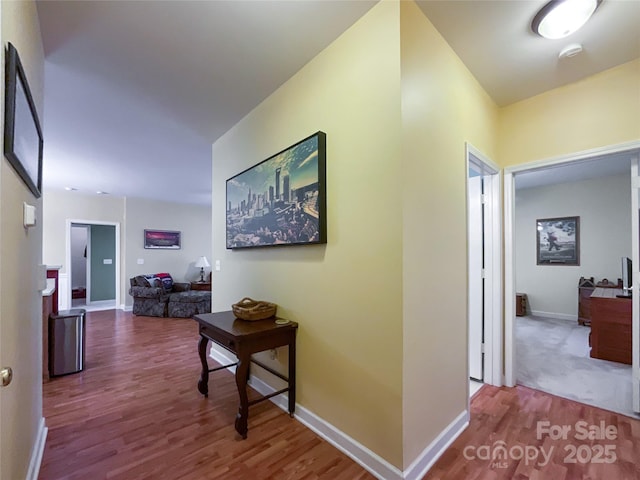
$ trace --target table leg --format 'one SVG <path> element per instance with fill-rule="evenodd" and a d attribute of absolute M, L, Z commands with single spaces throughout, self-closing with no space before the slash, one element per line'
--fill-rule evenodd
<path fill-rule="evenodd" d="M 288 407 L 290 416 L 293 417 L 294 415 L 296 400 L 296 343 L 295 338 L 289 343 L 288 378 L 289 378 L 288 385 L 289 389 L 288 396 Z"/>
<path fill-rule="evenodd" d="M 248 413 L 249 407 L 248 403 L 247 384 L 250 360 L 250 356 L 238 353 L 239 362 L 236 367 L 236 383 L 240 399 L 240 404 L 237 416 L 236 415 L 235 427 L 236 431 L 245 439 L 247 438 L 248 425 Z"/>
<path fill-rule="evenodd" d="M 207 359 L 207 347 L 209 340 L 205 337 L 201 335 L 198 346 L 198 350 L 200 359 L 202 366 L 201 377 L 197 385 L 198 391 L 206 397 L 208 397 L 208 387 L 209 369 Z"/>

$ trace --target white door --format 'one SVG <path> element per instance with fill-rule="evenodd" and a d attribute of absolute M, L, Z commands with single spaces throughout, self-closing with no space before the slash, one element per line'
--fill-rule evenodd
<path fill-rule="evenodd" d="M 469 353 L 469 378 L 483 381 L 483 348 L 484 302 L 483 253 L 484 238 L 482 192 L 483 179 L 482 174 L 470 167 L 469 171 L 467 199 L 468 203 L 468 305 Z"/>
<path fill-rule="evenodd" d="M 640 254 L 640 217 L 640 183 L 639 160 L 636 155 L 632 160 L 631 166 L 632 204 L 631 216 L 632 220 L 632 262 L 633 266 L 632 299 L 632 382 L 633 410 L 640 413 L 640 300 L 639 298 L 640 294 Z"/>

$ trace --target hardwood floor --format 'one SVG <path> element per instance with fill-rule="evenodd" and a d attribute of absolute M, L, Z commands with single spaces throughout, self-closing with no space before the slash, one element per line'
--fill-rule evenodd
<path fill-rule="evenodd" d="M 463 480 L 486 479 L 525 480 L 573 480 L 585 479 L 640 480 L 640 421 L 635 419 L 520 386 L 510 388 L 485 385 L 472 399 L 470 425 L 435 464 L 423 479 Z M 498 453 L 506 453 L 502 458 L 493 456 Z"/>
<path fill-rule="evenodd" d="M 270 402 L 259 403 L 250 409 L 248 438 L 244 440 L 235 432 L 234 423 L 238 402 L 234 376 L 225 371 L 211 373 L 209 398 L 204 398 L 195 389 L 201 368 L 197 351 L 198 331 L 196 323 L 190 319 L 134 317 L 129 313 L 111 310 L 87 313 L 87 346 L 86 367 L 83 372 L 53 379 L 44 384 L 43 410 L 49 430 L 39 478 L 43 480 L 62 479 L 119 479 L 124 480 L 171 479 L 374 479 L 364 469 Z"/>
<path fill-rule="evenodd" d="M 43 409 L 49 431 L 40 474 L 40 480 L 65 479 L 167 480 L 242 479 L 324 479 L 353 480 L 374 478 L 358 465 L 270 402 L 260 403 L 250 408 L 248 439 L 242 440 L 233 427 L 238 404 L 234 377 L 225 371 L 210 374 L 210 398 L 204 399 L 196 390 L 200 367 L 197 351 L 198 331 L 194 320 L 134 317 L 130 314 L 112 310 L 87 313 L 87 359 L 85 372 L 54 379 L 44 384 Z M 470 426 L 450 447 L 424 478 L 450 480 L 498 479 L 564 480 L 593 479 L 629 480 L 640 479 L 640 421 L 524 387 L 500 388 L 485 385 L 472 399 Z M 585 421 L 585 428 L 595 426 L 615 429 L 615 439 L 589 440 L 576 439 L 578 421 Z M 538 432 L 538 422 L 545 422 L 551 428 L 568 426 L 567 438 L 554 440 L 548 432 Z M 499 446 L 506 448 L 504 458 L 486 459 L 486 455 L 500 453 Z M 521 452 L 538 455 L 534 460 L 516 459 Z M 608 458 L 615 461 L 611 463 L 595 463 Z"/>

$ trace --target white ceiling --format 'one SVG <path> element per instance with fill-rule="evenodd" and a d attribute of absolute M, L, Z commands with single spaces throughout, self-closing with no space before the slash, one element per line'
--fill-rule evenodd
<path fill-rule="evenodd" d="M 44 188 L 76 187 L 82 192 L 108 191 L 111 195 L 157 198 L 188 203 L 209 204 L 211 187 L 211 144 L 372 7 L 375 0 L 218 1 L 67 1 L 44 0 L 37 2 L 46 57 L 44 132 L 45 137 Z M 529 32 L 530 20 L 546 0 L 471 1 L 452 0 L 417 2 L 494 100 L 501 106 L 585 77 L 640 56 L 640 0 L 605 0 L 587 26 L 566 40 L 547 41 Z M 585 51 L 573 59 L 557 60 L 557 51 L 567 42 L 582 41 Z"/>
<path fill-rule="evenodd" d="M 604 156 L 596 156 L 584 160 L 550 166 L 538 169 L 529 170 L 515 174 L 515 189 L 521 189 L 576 182 L 595 178 L 619 175 L 626 175 L 630 177 L 631 158 L 639 154 L 640 150 L 632 150 L 622 153 L 617 153 Z"/>
<path fill-rule="evenodd" d="M 504 106 L 578 80 L 640 57 L 640 0 L 603 0 L 596 12 L 583 28 L 563 39 L 551 40 L 543 38 L 531 31 L 531 21 L 539 9 L 546 4 L 548 0 L 452 0 L 430 1 L 418 0 L 418 4 L 434 25 L 488 93 L 499 106 Z M 583 52 L 575 57 L 559 59 L 558 54 L 565 47 L 573 43 L 580 43 L 583 47 Z"/>
<path fill-rule="evenodd" d="M 37 5 L 46 57 L 44 131 L 45 139 L 44 188 L 74 187 L 84 192 L 106 191 L 113 195 L 157 198 L 188 203 L 211 203 L 211 144 L 336 38 L 374 5 L 374 1 L 217 1 L 40 1 Z"/>

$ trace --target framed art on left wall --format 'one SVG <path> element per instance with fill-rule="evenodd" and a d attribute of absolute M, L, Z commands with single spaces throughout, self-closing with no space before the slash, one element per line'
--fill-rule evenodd
<path fill-rule="evenodd" d="M 16 48 L 9 42 L 6 53 L 5 80 L 5 117 L 4 140 L 4 154 L 33 195 L 37 197 L 41 197 L 42 179 L 42 168 L 43 138 L 37 112 L 25 73 Z"/>

